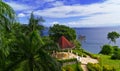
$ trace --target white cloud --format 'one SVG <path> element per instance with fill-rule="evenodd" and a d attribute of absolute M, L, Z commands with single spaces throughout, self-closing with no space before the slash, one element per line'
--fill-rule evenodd
<path fill-rule="evenodd" d="M 52 4 L 52 5 L 56 7 L 59 6 L 63 6 L 64 5 L 63 2 L 59 1 L 57 1 Z"/>
<path fill-rule="evenodd" d="M 8 4 L 15 10 L 18 11 L 27 10 L 31 9 L 31 6 L 23 5 L 25 4 L 20 4 L 13 2 L 5 2 Z"/>
<path fill-rule="evenodd" d="M 70 22 L 66 23 L 70 26 L 74 27 L 78 26 L 76 27 L 80 27 L 91 26 L 89 27 L 96 26 L 107 26 L 107 25 L 111 26 L 116 25 L 120 25 L 120 0 L 107 0 L 106 2 L 93 4 L 89 5 L 82 5 L 66 6 L 61 6 L 48 9 L 44 10 L 41 11 L 41 10 L 36 11 L 35 14 L 47 17 L 58 18 L 64 18 L 82 16 L 87 16 L 85 17 L 81 20 L 81 19 L 77 21 Z"/>
<path fill-rule="evenodd" d="M 23 17 L 27 16 L 23 13 L 21 13 L 17 15 L 19 16 L 17 17 Z"/>

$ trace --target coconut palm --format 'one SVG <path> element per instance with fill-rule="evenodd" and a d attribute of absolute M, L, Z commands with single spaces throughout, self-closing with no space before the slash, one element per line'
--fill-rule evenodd
<path fill-rule="evenodd" d="M 45 50 L 43 47 L 44 45 L 44 48 L 46 44 L 41 40 L 38 30 L 36 30 L 35 28 L 31 28 L 34 30 L 28 32 L 27 36 L 24 32 L 21 32 L 21 26 L 18 24 L 13 24 L 13 23 L 15 19 L 15 14 L 12 8 L 1 0 L 0 1 L 0 71 L 60 71 L 61 69 L 59 65 L 56 60 L 51 57 Z M 36 27 L 38 26 L 34 26 L 32 27 Z M 34 21 L 37 22 L 39 21 Z M 23 30 L 26 31 L 28 30 Z M 35 25 L 34 23 L 33 25 Z M 32 21 L 31 22 L 32 24 Z"/>
<path fill-rule="evenodd" d="M 15 13 L 13 9 L 8 5 L 1 0 L 0 1 L 0 25 L 6 29 L 7 31 L 10 30 L 10 24 L 15 21 Z"/>
<path fill-rule="evenodd" d="M 19 41 L 16 41 L 16 43 L 17 44 L 13 45 L 17 47 L 17 49 L 13 49 L 15 50 L 11 51 L 11 55 L 7 58 L 10 59 L 12 61 L 5 69 L 5 71 L 15 71 L 19 70 L 24 71 L 61 71 L 61 67 L 60 66 L 55 59 L 54 59 L 41 47 L 45 46 L 44 42 L 41 39 L 39 35 L 38 31 L 34 31 L 32 32 L 27 36 L 23 34 L 20 36 L 18 38 Z"/>
<path fill-rule="evenodd" d="M 32 11 L 29 21 L 29 29 L 30 31 L 37 30 L 42 30 L 43 28 L 44 27 L 40 24 L 45 21 L 42 17 L 37 18 L 39 17 L 35 18 L 35 17 Z"/>
<path fill-rule="evenodd" d="M 12 37 L 11 34 L 11 25 L 15 20 L 15 13 L 13 9 L 8 5 L 1 0 L 0 1 L 0 71 L 4 71 L 1 69 L 4 69 L 4 67 L 6 63 L 7 62 L 5 62 L 9 53 L 10 47 L 9 49 L 9 44 L 12 43 L 13 39 L 10 37 Z"/>

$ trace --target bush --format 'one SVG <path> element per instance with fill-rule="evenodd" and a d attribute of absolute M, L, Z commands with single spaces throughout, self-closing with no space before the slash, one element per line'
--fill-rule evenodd
<path fill-rule="evenodd" d="M 101 71 L 101 68 L 99 64 L 95 64 L 89 63 L 87 65 L 88 70 L 91 71 Z"/>
<path fill-rule="evenodd" d="M 104 65 L 103 67 L 103 71 L 116 71 L 116 69 L 115 68 L 108 65 Z"/>
<path fill-rule="evenodd" d="M 115 54 L 115 52 L 120 50 L 118 46 L 113 46 L 114 52 Z"/>
<path fill-rule="evenodd" d="M 67 66 L 63 68 L 62 71 L 74 71 L 72 67 L 68 66 Z"/>
<path fill-rule="evenodd" d="M 120 48 L 119 51 L 114 52 L 114 53 L 111 57 L 111 59 L 119 59 L 120 61 Z"/>
<path fill-rule="evenodd" d="M 78 63 L 74 64 L 73 64 L 62 67 L 62 71 L 83 71 L 81 67 L 81 63 L 76 62 Z"/>
<path fill-rule="evenodd" d="M 109 45 L 104 45 L 102 48 L 101 52 L 100 53 L 102 54 L 109 55 L 113 53 L 113 47 Z"/>
<path fill-rule="evenodd" d="M 80 42 L 78 40 L 74 40 L 73 43 L 75 46 L 75 48 L 82 49 L 81 46 Z"/>
<path fill-rule="evenodd" d="M 69 62 L 77 62 L 77 59 L 75 58 L 71 59 L 67 59 L 63 60 L 58 60 L 61 64 Z"/>

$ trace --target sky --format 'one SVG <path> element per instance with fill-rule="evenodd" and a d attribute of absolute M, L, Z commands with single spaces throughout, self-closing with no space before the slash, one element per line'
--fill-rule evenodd
<path fill-rule="evenodd" d="M 43 24 L 43 25 L 47 27 L 52 26 L 55 24 L 60 24 L 65 25 L 71 27 L 98 27 L 115 26 L 120 26 L 120 0 L 4 0 L 4 2 L 5 2 L 11 6 L 15 11 L 17 15 L 18 21 L 23 24 L 28 24 L 28 22 L 31 12 L 33 12 L 35 16 L 40 17 L 42 16 L 45 21 Z"/>

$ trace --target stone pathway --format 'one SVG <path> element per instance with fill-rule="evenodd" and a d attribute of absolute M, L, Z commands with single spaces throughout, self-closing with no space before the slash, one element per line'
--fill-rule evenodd
<path fill-rule="evenodd" d="M 57 58 L 63 59 L 76 58 L 77 58 L 78 61 L 81 62 L 81 66 L 83 70 L 84 71 L 88 71 L 87 66 L 85 66 L 89 63 L 94 63 L 92 64 L 97 63 L 98 63 L 98 60 L 96 59 L 94 59 L 89 56 L 85 57 L 81 57 L 76 55 L 72 53 L 64 52 L 59 52 Z M 63 56 L 64 56 L 64 57 L 63 58 Z"/>
<path fill-rule="evenodd" d="M 83 70 L 84 71 L 88 71 L 87 66 L 88 63 L 94 63 L 92 64 L 97 63 L 98 63 L 98 60 L 96 59 L 94 59 L 89 56 L 85 57 L 82 57 L 81 60 L 81 66 Z"/>
<path fill-rule="evenodd" d="M 84 71 L 88 71 L 86 64 L 84 65 L 85 64 L 81 64 L 81 66 L 83 70 Z"/>

